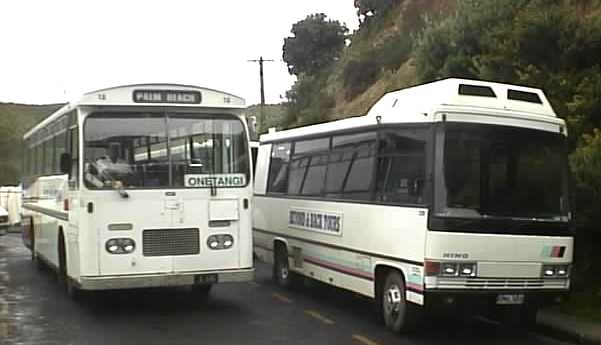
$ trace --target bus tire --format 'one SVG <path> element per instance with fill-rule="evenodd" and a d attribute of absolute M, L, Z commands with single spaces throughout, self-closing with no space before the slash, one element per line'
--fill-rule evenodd
<path fill-rule="evenodd" d="M 406 292 L 403 278 L 399 272 L 395 270 L 390 270 L 387 274 L 383 285 L 383 289 L 380 295 L 382 299 L 381 304 L 381 309 L 382 317 L 387 328 L 396 333 L 405 333 L 414 330 L 420 318 L 421 310 L 416 306 L 406 300 Z"/>
<path fill-rule="evenodd" d="M 76 285 L 75 283 L 68 275 L 66 256 L 66 245 L 64 235 L 62 229 L 59 233 L 58 246 L 59 267 L 58 274 L 59 281 L 63 285 L 66 292 L 68 296 L 72 299 L 76 301 L 80 299 L 82 294 L 80 289 Z"/>
<path fill-rule="evenodd" d="M 273 272 L 272 277 L 274 282 L 280 287 L 288 289 L 293 287 L 297 280 L 297 276 L 289 268 L 288 252 L 285 246 L 281 244 L 277 245 L 275 245 Z"/>

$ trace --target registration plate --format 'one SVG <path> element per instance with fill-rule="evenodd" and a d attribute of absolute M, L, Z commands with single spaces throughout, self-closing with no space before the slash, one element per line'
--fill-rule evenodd
<path fill-rule="evenodd" d="M 496 303 L 502 305 L 508 305 L 523 304 L 524 302 L 524 294 L 498 294 Z"/>
<path fill-rule="evenodd" d="M 200 275 L 195 275 L 194 280 L 195 285 L 203 285 L 208 284 L 217 283 L 218 279 L 217 274 L 202 274 Z"/>

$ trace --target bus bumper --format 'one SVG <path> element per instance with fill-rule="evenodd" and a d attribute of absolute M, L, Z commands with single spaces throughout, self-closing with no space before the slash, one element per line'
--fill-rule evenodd
<path fill-rule="evenodd" d="M 115 276 L 89 277 L 81 277 L 79 282 L 75 282 L 81 290 L 108 290 L 121 289 L 144 288 L 167 287 L 183 286 L 204 285 L 219 283 L 241 282 L 245 282 L 254 280 L 254 268 L 248 268 L 244 269 L 212 271 L 160 274 L 129 275 Z"/>
<path fill-rule="evenodd" d="M 462 310 L 468 312 L 517 307 L 525 305 L 532 306 L 538 308 L 558 304 L 567 296 L 569 290 L 518 290 L 468 291 L 456 290 L 452 291 L 438 290 L 431 290 L 425 292 L 425 305 L 429 309 L 452 311 Z M 501 304 L 499 296 L 508 296 L 523 295 L 523 301 L 518 304 Z"/>

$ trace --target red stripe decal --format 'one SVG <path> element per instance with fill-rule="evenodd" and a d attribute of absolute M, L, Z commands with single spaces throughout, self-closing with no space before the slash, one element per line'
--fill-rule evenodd
<path fill-rule="evenodd" d="M 313 257 L 309 257 L 305 256 L 303 261 L 322 267 L 341 273 L 372 281 L 373 281 L 373 276 L 372 274 L 347 267 L 333 263 L 324 261 Z"/>
<path fill-rule="evenodd" d="M 406 284 L 407 289 L 411 291 L 419 292 L 423 292 L 423 286 L 419 284 L 408 282 Z"/>
<path fill-rule="evenodd" d="M 560 247 L 558 246 L 553 246 L 552 249 L 551 257 L 560 257 Z"/>

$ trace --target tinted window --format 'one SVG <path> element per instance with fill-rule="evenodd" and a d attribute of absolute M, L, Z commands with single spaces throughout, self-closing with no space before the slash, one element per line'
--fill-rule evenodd
<path fill-rule="evenodd" d="M 288 184 L 288 171 L 290 160 L 290 143 L 273 143 L 272 148 L 270 166 L 269 173 L 268 192 L 281 193 L 286 193 Z"/>
<path fill-rule="evenodd" d="M 329 148 L 329 138 L 319 138 L 321 139 L 316 139 L 301 141 L 296 142 L 294 148 L 294 154 L 295 156 L 312 152 L 323 151 L 327 151 Z"/>
<path fill-rule="evenodd" d="M 54 171 L 54 138 L 50 138 L 45 141 L 44 145 L 45 151 L 45 162 L 43 174 L 52 174 Z"/>
<path fill-rule="evenodd" d="M 326 189 L 328 196 L 353 200 L 371 200 L 371 187 L 374 175 L 375 160 L 376 132 L 365 132 L 355 134 L 333 137 L 333 146 L 328 163 L 328 171 L 326 179 Z"/>
<path fill-rule="evenodd" d="M 67 140 L 66 131 L 63 131 L 55 137 L 55 148 L 54 161 L 55 159 L 54 165 L 54 169 L 57 173 L 62 174 L 62 172 L 60 172 L 60 161 L 61 157 L 67 150 L 66 143 L 67 145 L 66 138 Z"/>
<path fill-rule="evenodd" d="M 389 203 L 397 203 L 420 204 L 424 202 L 425 171 L 425 160 L 427 136 L 429 132 L 425 129 L 397 129 L 393 130 L 385 130 L 380 133 L 377 181 L 377 200 Z"/>
<path fill-rule="evenodd" d="M 294 195 L 299 194 L 301 189 L 310 158 L 306 157 L 299 158 L 293 159 L 290 165 L 290 170 L 288 184 L 288 194 Z"/>
<path fill-rule="evenodd" d="M 328 154 L 316 154 L 310 158 L 310 162 L 307 170 L 302 188 L 302 195 L 319 195 L 322 193 L 326 175 L 326 168 L 328 161 Z"/>

